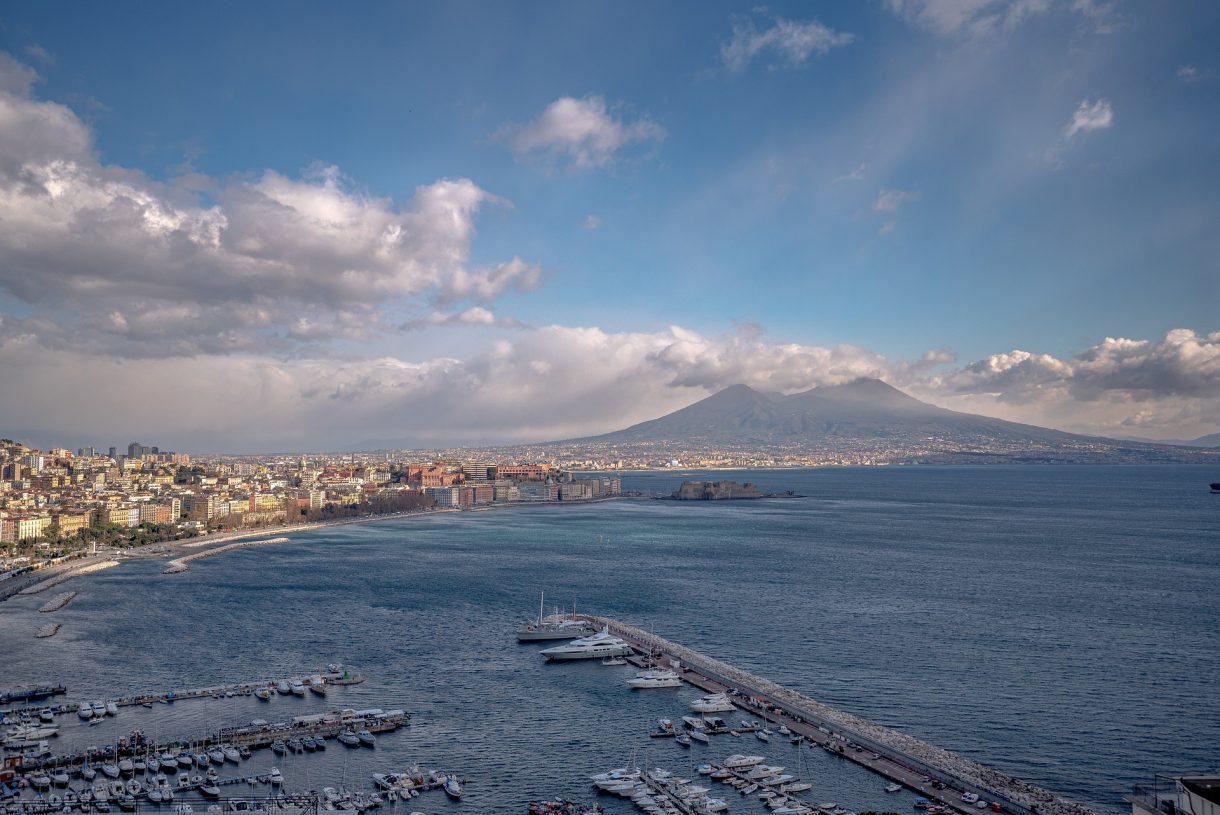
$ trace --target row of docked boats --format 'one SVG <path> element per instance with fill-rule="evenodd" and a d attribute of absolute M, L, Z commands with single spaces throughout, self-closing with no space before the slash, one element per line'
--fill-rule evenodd
<path fill-rule="evenodd" d="M 117 716 L 119 712 L 117 703 L 113 701 L 102 702 L 102 701 L 87 702 L 89 703 L 81 702 L 77 710 L 78 717 L 83 720 L 100 720 L 107 716 Z"/>
<path fill-rule="evenodd" d="M 325 677 L 320 674 L 316 674 L 305 680 L 299 678 L 280 680 L 273 685 L 258 688 L 254 690 L 254 695 L 261 701 L 271 701 L 274 695 L 304 697 L 307 691 L 322 697 L 327 697 L 327 683 Z"/>
<path fill-rule="evenodd" d="M 689 812 L 698 815 L 711 815 L 728 810 L 728 803 L 723 799 L 710 795 L 711 790 L 688 779 L 679 778 L 669 771 L 659 768 L 643 771 L 636 769 L 620 768 L 590 777 L 593 785 L 601 792 L 629 799 L 638 807 L 651 815 L 684 815 Z"/>
<path fill-rule="evenodd" d="M 464 791 L 463 783 L 456 774 L 440 770 L 422 770 L 416 765 L 410 765 L 402 773 L 374 773 L 372 777 L 374 784 L 394 800 L 417 797 L 421 792 L 440 788 L 451 799 L 460 800 Z"/>

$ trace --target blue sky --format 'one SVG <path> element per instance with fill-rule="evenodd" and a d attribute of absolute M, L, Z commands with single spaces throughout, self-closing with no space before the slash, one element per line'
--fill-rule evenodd
<path fill-rule="evenodd" d="M 224 258 L 193 256 L 171 275 L 163 259 L 132 272 L 167 240 L 139 253 L 144 233 L 128 242 L 135 259 L 90 255 L 77 230 L 22 241 L 26 211 L 8 216 L 12 279 L 0 279 L 0 308 L 13 367 L 36 349 L 53 365 L 88 366 L 90 353 L 138 366 L 242 370 L 263 388 L 271 368 L 299 393 L 317 391 L 302 368 L 341 358 L 353 373 L 343 400 L 375 425 L 429 397 L 490 407 L 505 380 L 523 388 L 521 371 L 547 369 L 533 386 L 548 395 L 562 381 L 569 406 L 590 414 L 564 431 L 605 429 L 686 403 L 735 380 L 789 391 L 870 372 L 944 405 L 1113 435 L 1196 435 L 1220 428 L 1218 374 L 1220 123 L 1220 6 L 1200 1 L 1160 6 L 1097 0 L 881 0 L 855 3 L 611 3 L 159 4 L 10 3 L 0 14 L 0 43 L 25 110 L 7 121 L 57 145 L 38 112 L 66 108 L 76 120 L 67 148 L 94 192 L 123 178 L 125 201 L 173 205 L 188 220 L 216 210 Z M 357 249 L 309 243 L 309 256 L 236 241 L 271 229 L 254 214 L 238 228 L 238 208 L 270 175 L 374 209 L 374 222 L 411 207 L 417 189 L 464 178 L 478 190 L 456 231 L 423 236 L 430 271 L 420 283 L 418 248 L 328 294 Z M 520 417 L 489 427 L 475 413 L 456 424 L 438 423 L 420 438 L 527 438 L 548 428 Z M 605 382 L 588 382 L 543 351 L 550 343 L 581 345 L 615 371 Z M 286 281 L 278 270 L 252 283 L 251 257 L 297 269 L 332 251 L 343 258 Z M 304 436 L 354 444 L 359 439 L 303 413 Z M 73 416 L 35 410 L 20 429 L 53 434 Z M 219 408 L 215 430 L 190 441 L 219 447 L 237 431 Z M 419 392 L 388 376 L 375 360 L 398 360 Z M 105 432 L 126 431 L 123 399 L 115 396 Z M 45 166 L 49 156 L 13 153 L 11 167 Z M 223 316 L 254 303 L 260 314 L 227 324 Z M 646 390 L 608 398 L 609 390 L 639 379 Z M 502 279 L 480 272 L 516 258 Z M 1104 344 L 1107 338 L 1134 340 L 1142 350 Z M 316 331 L 289 330 L 300 313 Z M 163 315 L 180 320 L 170 337 Z"/>

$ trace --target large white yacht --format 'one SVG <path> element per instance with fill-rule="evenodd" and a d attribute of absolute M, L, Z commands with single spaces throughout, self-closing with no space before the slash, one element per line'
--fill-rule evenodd
<path fill-rule="evenodd" d="M 701 697 L 691 702 L 689 706 L 691 710 L 702 713 L 730 712 L 736 709 L 733 704 L 728 698 L 726 694 L 722 693 Z"/>
<path fill-rule="evenodd" d="M 681 677 L 672 670 L 660 668 L 654 668 L 637 673 L 635 677 L 627 680 L 627 684 L 634 689 L 646 689 L 680 687 L 682 683 Z"/>
<path fill-rule="evenodd" d="M 599 659 L 609 656 L 620 656 L 632 654 L 633 649 L 627 642 L 610 634 L 606 628 L 591 636 L 578 639 L 566 644 L 546 649 L 540 652 L 547 660 L 556 661 L 584 659 Z"/>

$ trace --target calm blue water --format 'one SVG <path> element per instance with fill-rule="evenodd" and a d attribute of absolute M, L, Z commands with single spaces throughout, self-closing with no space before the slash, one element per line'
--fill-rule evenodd
<path fill-rule="evenodd" d="M 364 685 L 333 691 L 331 699 L 211 700 L 131 710 L 97 728 L 61 716 L 61 744 L 99 744 L 139 726 L 158 736 L 190 736 L 259 716 L 273 720 L 337 705 L 403 707 L 415 714 L 411 728 L 382 738 L 375 751 L 345 751 L 335 744 L 323 755 L 278 759 L 291 787 L 355 784 L 409 761 L 458 771 L 472 780 L 458 806 L 437 796 L 410 809 L 519 813 L 526 799 L 549 796 L 589 797 L 585 776 L 638 759 L 685 772 L 692 760 L 758 751 L 812 780 L 811 798 L 859 809 L 908 809 L 911 796 L 885 795 L 882 780 L 823 753 L 725 736 L 690 751 L 645 737 L 656 717 L 681 715 L 694 690 L 630 693 L 622 683 L 631 670 L 593 665 L 543 665 L 536 646 L 517 646 L 510 633 L 519 620 L 535 613 L 540 589 L 554 601 L 620 617 L 869 718 L 897 727 L 1109 812 L 1119 813 L 1126 788 L 1154 773 L 1220 769 L 1220 499 L 1205 486 L 1220 474 L 1196 467 L 1024 467 L 837 469 L 714 474 L 805 494 L 809 498 L 718 504 L 633 501 L 448 515 L 300 533 L 291 544 L 240 551 L 198 562 L 185 575 L 161 576 L 159 562 L 135 562 L 73 582 L 81 596 L 59 613 L 36 613 L 49 594 L 0 603 L 0 688 L 46 679 L 65 682 L 73 700 L 300 674 L 331 660 L 349 663 L 370 677 Z M 626 476 L 626 487 L 669 492 L 689 473 Z M 52 618 L 65 626 L 55 639 L 35 640 L 32 632 Z M 735 812 L 761 811 L 726 788 Z M 609 813 L 636 811 L 618 799 L 605 801 Z M 269 753 L 251 764 L 270 767 Z"/>

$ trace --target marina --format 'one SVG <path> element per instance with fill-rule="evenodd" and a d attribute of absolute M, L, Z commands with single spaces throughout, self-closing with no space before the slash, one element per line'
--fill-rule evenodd
<path fill-rule="evenodd" d="M 738 709 L 760 715 L 809 744 L 839 755 L 909 789 L 917 790 L 920 795 L 964 813 L 987 809 L 1019 815 L 1094 815 L 1089 808 L 918 739 L 852 715 L 623 622 L 594 615 L 582 615 L 590 624 L 631 644 L 638 655 L 631 658 L 639 666 L 667 663 L 679 670 L 683 680 L 711 694 L 722 694 Z"/>

